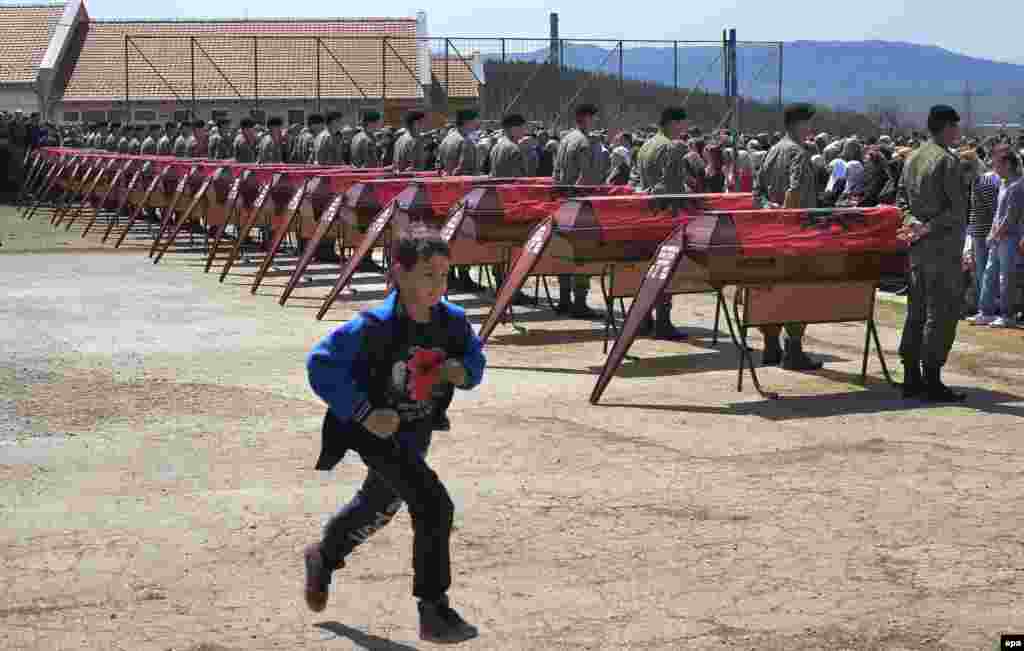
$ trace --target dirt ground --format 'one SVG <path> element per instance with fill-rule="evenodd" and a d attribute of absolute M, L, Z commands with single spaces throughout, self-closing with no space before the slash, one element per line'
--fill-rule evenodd
<path fill-rule="evenodd" d="M 483 633 L 466 649 L 588 649 L 959 650 L 996 648 L 1000 632 L 1024 632 L 1024 537 L 1024 400 L 1021 396 L 1024 332 L 962 327 L 947 376 L 970 394 L 965 406 L 928 407 L 900 400 L 880 379 L 875 359 L 867 387 L 858 386 L 862 325 L 811 325 L 807 347 L 827 360 L 825 371 L 811 375 L 764 369 L 761 380 L 784 398 L 764 401 L 748 385 L 736 392 L 736 353 L 727 336 L 711 342 L 714 301 L 708 296 L 677 297 L 673 318 L 692 332 L 689 344 L 641 341 L 597 408 L 586 401 L 603 361 L 600 324 L 561 320 L 542 310 L 523 314 L 526 334 L 501 325 L 486 350 L 490 363 L 483 386 L 455 398 L 452 432 L 437 434 L 430 458 L 457 503 L 452 601 Z M 384 294 L 379 276 L 358 276 L 356 299 L 339 302 L 323 323 L 312 318 L 326 285 L 301 288 L 283 309 L 275 301 L 286 279 L 272 276 L 253 297 L 248 290 L 253 265 L 243 265 L 221 285 L 194 254 L 174 253 L 155 266 L 137 248 L 119 254 L 73 233 L 55 235 L 42 217 L 27 224 L 5 207 L 0 217 L 0 456 L 0 649 L 233 651 L 255 649 L 421 649 L 411 591 L 411 529 L 405 512 L 356 552 L 335 579 L 327 611 L 311 615 L 302 603 L 301 547 L 316 539 L 326 516 L 349 498 L 365 471 L 354 453 L 332 474 L 313 471 L 323 408 L 306 384 L 303 358 L 320 336 Z M 903 307 L 887 299 L 878 306 L 881 338 L 893 368 Z M 480 297 L 454 294 L 479 324 L 489 305 Z"/>

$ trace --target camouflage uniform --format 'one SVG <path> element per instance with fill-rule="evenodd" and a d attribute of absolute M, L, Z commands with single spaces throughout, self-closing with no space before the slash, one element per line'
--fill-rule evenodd
<path fill-rule="evenodd" d="M 115 132 L 111 131 L 107 137 L 104 143 L 104 150 L 111 152 L 117 152 L 119 139 Z"/>
<path fill-rule="evenodd" d="M 266 164 L 279 163 L 283 162 L 283 148 L 282 144 L 275 140 L 271 134 L 267 132 L 260 140 L 258 147 L 257 162 L 261 164 Z"/>
<path fill-rule="evenodd" d="M 360 129 L 353 138 L 351 144 L 351 164 L 356 167 L 363 168 L 372 168 L 380 166 L 380 157 L 375 138 L 364 129 Z"/>
<path fill-rule="evenodd" d="M 519 145 L 523 158 L 525 168 L 525 172 L 524 176 L 531 177 L 536 176 L 540 161 L 540 155 L 538 141 L 533 137 L 528 135 Z"/>
<path fill-rule="evenodd" d="M 647 140 L 641 148 L 637 156 L 637 163 L 631 174 L 631 184 L 639 191 L 652 194 L 679 194 L 691 191 L 691 179 L 684 164 L 684 146 L 679 142 L 674 142 L 661 131 Z"/>
<path fill-rule="evenodd" d="M 311 162 L 315 137 L 311 130 L 308 127 L 303 129 L 296 140 L 291 157 L 292 162 L 297 163 L 307 163 Z"/>
<path fill-rule="evenodd" d="M 241 130 L 235 138 L 233 145 L 233 156 L 236 161 L 242 163 L 251 163 L 256 161 L 256 155 L 252 144 L 246 139 Z"/>
<path fill-rule="evenodd" d="M 557 185 L 598 185 L 604 181 L 595 164 L 595 151 L 588 137 L 577 127 L 567 134 L 560 142 L 555 158 L 552 178 Z M 559 303 L 557 312 L 573 312 L 579 316 L 594 316 L 585 303 L 590 287 L 590 276 L 577 274 L 559 274 Z"/>
<path fill-rule="evenodd" d="M 140 153 L 143 155 L 152 155 L 156 154 L 157 148 L 157 143 L 156 139 L 152 136 L 148 136 L 140 145 Z"/>
<path fill-rule="evenodd" d="M 211 134 L 208 143 L 208 150 L 207 155 L 209 159 L 218 160 L 227 159 L 231 157 L 230 155 L 222 155 L 226 153 L 223 144 L 225 140 L 219 129 L 214 129 Z"/>
<path fill-rule="evenodd" d="M 400 172 L 424 169 L 424 148 L 422 138 L 418 135 L 413 135 L 410 131 L 406 131 L 398 140 L 395 144 L 394 151 L 394 171 Z"/>
<path fill-rule="evenodd" d="M 168 134 L 164 134 L 157 142 L 156 154 L 162 156 L 167 156 L 172 155 L 173 147 L 173 142 Z"/>
<path fill-rule="evenodd" d="M 441 167 L 447 175 L 476 175 L 479 169 L 476 157 L 477 151 L 475 145 L 457 127 L 449 131 L 439 146 L 438 153 Z"/>
<path fill-rule="evenodd" d="M 123 135 L 120 139 L 117 144 L 117 152 L 124 154 L 130 154 L 137 153 L 137 147 L 133 152 L 131 145 L 131 139 L 127 135 Z"/>
<path fill-rule="evenodd" d="M 927 224 L 931 231 L 911 246 L 909 255 L 911 269 L 906 318 L 899 351 L 905 365 L 920 363 L 924 367 L 940 367 L 945 364 L 956 335 L 956 330 L 961 311 L 962 285 L 961 257 L 965 235 L 967 204 L 957 158 L 936 142 L 929 140 L 910 156 L 904 166 L 900 184 L 900 205 L 905 211 L 905 225 Z"/>
<path fill-rule="evenodd" d="M 523 177 L 527 176 L 526 164 L 521 147 L 504 134 L 490 152 L 490 176 L 496 178 Z"/>
<path fill-rule="evenodd" d="M 336 140 L 329 130 L 325 129 L 314 137 L 310 158 L 310 162 L 317 165 L 327 166 L 332 165 L 337 165 L 341 163 L 340 151 L 338 150 Z"/>
<path fill-rule="evenodd" d="M 178 158 L 187 158 L 189 154 L 188 138 L 182 134 L 179 134 L 174 143 L 173 148 L 173 155 Z"/>

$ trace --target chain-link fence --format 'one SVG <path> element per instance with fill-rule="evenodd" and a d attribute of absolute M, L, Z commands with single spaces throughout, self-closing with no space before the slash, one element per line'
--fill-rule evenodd
<path fill-rule="evenodd" d="M 602 107 L 597 124 L 609 128 L 624 128 L 654 122 L 661 107 L 670 103 L 685 104 L 694 122 L 708 128 L 776 125 L 782 100 L 782 43 L 775 42 L 683 41 L 349 36 L 223 35 L 205 33 L 192 36 L 128 35 L 124 37 L 124 104 L 128 109 L 156 102 L 200 115 L 207 106 L 228 103 L 248 107 L 253 115 L 282 114 L 294 106 L 317 111 L 340 110 L 350 121 L 362 108 L 384 108 L 386 116 L 417 106 L 442 114 L 467 105 L 479 107 L 485 119 L 495 120 L 510 110 L 524 114 L 529 120 L 556 128 L 568 124 L 573 104 L 586 101 Z"/>

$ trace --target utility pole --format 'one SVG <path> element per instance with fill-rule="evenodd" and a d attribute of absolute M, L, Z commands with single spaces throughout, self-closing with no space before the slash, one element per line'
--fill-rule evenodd
<path fill-rule="evenodd" d="M 966 117 L 966 130 L 969 134 L 973 129 L 974 125 L 973 106 L 973 98 L 969 80 L 965 80 L 964 101 L 964 109 Z"/>

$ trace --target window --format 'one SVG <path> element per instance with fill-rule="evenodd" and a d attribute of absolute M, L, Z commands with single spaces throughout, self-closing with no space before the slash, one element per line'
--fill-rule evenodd
<path fill-rule="evenodd" d="M 179 122 L 185 122 L 190 120 L 191 112 L 187 109 L 180 110 L 174 110 L 174 121 Z"/>
<path fill-rule="evenodd" d="M 266 111 L 254 109 L 250 111 L 250 117 L 258 123 L 266 123 Z"/>
<path fill-rule="evenodd" d="M 84 121 L 89 122 L 102 122 L 107 120 L 107 115 L 105 111 L 85 111 L 83 114 Z"/>
<path fill-rule="evenodd" d="M 80 114 L 77 112 L 63 112 L 63 122 L 78 122 L 80 118 Z"/>
<path fill-rule="evenodd" d="M 136 122 L 156 122 L 156 111 L 152 110 L 136 110 L 134 115 Z"/>
<path fill-rule="evenodd" d="M 305 111 L 301 109 L 296 110 L 288 110 L 288 124 L 305 124 Z"/>

